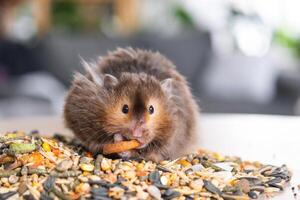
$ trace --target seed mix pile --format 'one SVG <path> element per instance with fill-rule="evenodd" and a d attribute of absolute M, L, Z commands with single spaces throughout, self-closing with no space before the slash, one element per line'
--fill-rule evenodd
<path fill-rule="evenodd" d="M 43 200 L 58 199 L 94 199 L 99 200 L 122 199 L 167 199 L 234 199 L 239 200 L 256 199 L 262 196 L 271 197 L 278 192 L 284 189 L 285 185 L 290 181 L 291 174 L 285 165 L 278 167 L 270 165 L 265 165 L 258 162 L 251 162 L 243 161 L 237 157 L 222 156 L 219 154 L 204 150 L 200 150 L 196 153 L 185 156 L 172 161 L 168 160 L 158 163 L 142 160 L 109 159 L 100 154 L 93 155 L 84 149 L 75 139 L 67 138 L 61 135 L 55 135 L 51 138 L 40 136 L 38 132 L 34 131 L 28 134 L 19 131 L 6 134 L 0 138 L 0 199 L 39 199 Z"/>

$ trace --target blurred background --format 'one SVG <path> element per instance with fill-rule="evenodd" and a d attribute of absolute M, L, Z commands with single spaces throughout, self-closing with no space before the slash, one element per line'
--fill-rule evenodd
<path fill-rule="evenodd" d="M 149 49 L 163 53 L 174 62 L 180 72 L 186 76 L 203 111 L 207 113 L 248 113 L 294 115 L 300 115 L 300 1 L 295 0 L 183 0 L 22 0 L 0 0 L 0 118 L 60 114 L 62 110 L 63 101 L 74 71 L 82 71 L 79 56 L 87 60 L 96 60 L 98 56 L 116 48 L 129 46 Z"/>

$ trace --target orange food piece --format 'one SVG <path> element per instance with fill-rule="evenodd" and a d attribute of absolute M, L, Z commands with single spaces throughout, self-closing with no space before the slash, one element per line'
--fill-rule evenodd
<path fill-rule="evenodd" d="M 147 172 L 145 171 L 137 171 L 136 174 L 137 177 L 144 176 L 148 175 L 147 174 Z"/>
<path fill-rule="evenodd" d="M 69 196 L 72 200 L 76 200 L 80 198 L 82 194 L 71 192 Z"/>
<path fill-rule="evenodd" d="M 121 141 L 116 143 L 110 144 L 108 144 L 104 145 L 103 150 L 103 154 L 105 154 L 120 153 L 129 150 L 134 149 L 140 146 L 140 143 L 136 140 L 131 140 L 129 141 Z"/>
<path fill-rule="evenodd" d="M 185 167 L 189 166 L 192 164 L 187 161 L 182 159 L 180 160 L 178 160 L 177 163 L 183 165 Z"/>
<path fill-rule="evenodd" d="M 53 154 L 57 157 L 59 157 L 60 153 L 60 150 L 57 148 L 52 148 L 52 150 Z"/>
<path fill-rule="evenodd" d="M 42 164 L 44 160 L 42 155 L 40 153 L 36 152 L 32 153 L 30 156 L 30 160 L 29 158 L 30 162 L 31 162 L 33 163 L 32 167 L 37 167 Z"/>
<path fill-rule="evenodd" d="M 23 156 L 19 158 L 19 162 L 20 160 L 23 165 L 24 165 L 28 163 L 32 163 L 31 167 L 37 167 L 43 163 L 44 159 L 42 155 L 38 152 L 33 152 L 33 153 L 25 155 L 23 155 Z"/>

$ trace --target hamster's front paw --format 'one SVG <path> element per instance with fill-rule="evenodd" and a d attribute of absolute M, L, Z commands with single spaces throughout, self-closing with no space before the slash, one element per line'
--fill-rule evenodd
<path fill-rule="evenodd" d="M 158 163 L 163 160 L 164 160 L 164 158 L 162 154 L 155 152 L 153 152 L 145 156 L 146 161 L 147 160 L 150 160 L 154 162 Z"/>
<path fill-rule="evenodd" d="M 122 158 L 133 158 L 131 159 L 137 158 L 141 158 L 141 156 L 134 150 L 128 150 L 130 151 L 125 151 L 117 154 Z"/>
<path fill-rule="evenodd" d="M 122 158 L 128 158 L 132 157 L 132 152 L 130 151 L 127 151 L 123 152 L 117 154 Z"/>

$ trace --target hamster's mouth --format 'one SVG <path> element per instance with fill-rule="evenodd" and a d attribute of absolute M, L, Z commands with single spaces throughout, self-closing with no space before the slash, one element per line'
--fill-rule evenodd
<path fill-rule="evenodd" d="M 118 133 L 116 134 L 114 134 L 114 142 L 126 141 L 133 140 L 125 136 Z M 134 138 L 141 144 L 138 148 L 136 148 L 140 150 L 145 148 L 146 146 L 147 148 L 148 143 L 147 143 L 141 138 Z"/>

